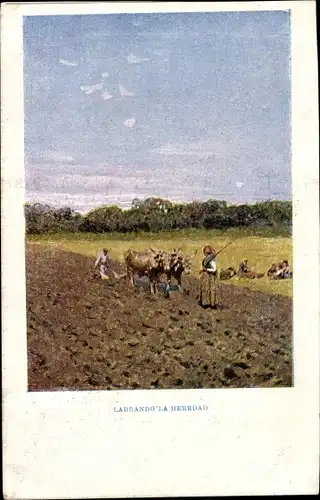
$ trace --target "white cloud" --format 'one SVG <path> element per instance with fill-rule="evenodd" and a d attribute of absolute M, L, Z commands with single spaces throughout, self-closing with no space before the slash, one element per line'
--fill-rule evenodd
<path fill-rule="evenodd" d="M 156 49 L 158 50 L 154 50 L 154 54 L 159 56 L 159 57 L 163 56 L 167 56 L 167 57 L 171 54 L 171 50 L 169 49 Z"/>
<path fill-rule="evenodd" d="M 119 84 L 119 92 L 122 98 L 123 97 L 128 97 L 136 95 L 134 93 L 127 90 L 122 86 L 124 85 Z"/>
<path fill-rule="evenodd" d="M 77 210 L 85 212 L 102 204 L 116 204 L 124 208 L 130 207 L 132 199 L 136 197 L 144 198 L 148 196 L 156 195 L 176 201 L 190 201 L 194 199 L 202 200 L 211 198 L 224 199 L 231 201 L 240 200 L 242 191 L 234 190 L 230 191 L 231 187 L 227 181 L 232 173 L 236 179 L 236 172 L 227 168 L 227 164 L 222 164 L 220 169 L 210 169 L 209 182 L 204 185 L 205 169 L 191 158 L 192 165 L 184 158 L 173 159 L 175 165 L 181 166 L 180 172 L 182 181 L 182 189 L 177 193 L 176 186 L 170 182 L 172 170 L 170 162 L 157 170 L 132 167 L 126 164 L 117 164 L 106 166 L 101 169 L 101 174 L 94 174 L 94 167 L 79 165 L 75 164 L 66 171 L 66 164 L 61 163 L 34 165 L 29 165 L 26 180 L 26 201 L 46 203 L 55 206 L 63 206 L 67 205 Z M 243 195 L 245 199 L 262 199 L 263 193 L 256 189 L 257 185 L 251 185 Z M 62 153 L 56 152 L 52 155 L 57 158 L 63 158 Z M 195 169 L 198 175 L 192 174 Z M 220 186 L 221 178 L 223 182 Z"/>
<path fill-rule="evenodd" d="M 244 136 L 236 126 L 231 127 L 226 125 L 217 125 L 216 129 L 208 130 L 206 138 L 198 141 L 191 141 L 188 143 L 178 143 L 170 142 L 152 150 L 151 152 L 161 155 L 184 156 L 195 157 L 203 159 L 207 159 L 211 157 L 215 158 L 219 161 L 226 159 L 232 160 L 241 156 L 243 158 L 247 155 L 249 157 L 244 159 L 247 163 L 252 155 L 251 153 L 254 146 L 251 142 L 249 137 Z"/>
<path fill-rule="evenodd" d="M 57 161 L 65 163 L 73 163 L 75 162 L 74 158 L 70 156 L 66 156 L 58 153 L 55 153 L 51 155 L 51 159 L 55 161 Z"/>
<path fill-rule="evenodd" d="M 58 151 L 45 151 L 32 158 L 27 162 L 33 163 L 34 162 L 38 164 L 41 163 L 53 163 L 73 164 L 75 163 L 75 159 L 71 156 L 65 155 L 65 154 Z"/>
<path fill-rule="evenodd" d="M 216 155 L 218 148 L 217 144 L 213 145 L 213 144 L 206 141 L 200 141 L 194 143 L 190 142 L 189 144 L 167 144 L 153 150 L 153 152 L 162 155 L 169 155 L 176 156 L 174 155 L 185 156 L 195 156 L 199 158 L 206 158 L 212 155 Z"/>
<path fill-rule="evenodd" d="M 89 95 L 97 91 L 102 89 L 102 84 L 98 84 L 90 86 L 88 85 L 82 85 L 80 86 L 80 90 L 84 92 L 87 95 Z"/>
<path fill-rule="evenodd" d="M 133 128 L 135 126 L 136 122 L 135 118 L 129 118 L 124 121 L 124 125 L 129 128 Z"/>
<path fill-rule="evenodd" d="M 112 96 L 108 91 L 106 91 L 102 93 L 102 97 L 104 100 L 108 100 L 112 98 L 113 98 L 113 94 Z"/>
<path fill-rule="evenodd" d="M 149 61 L 151 59 L 145 58 L 140 58 L 131 53 L 127 56 L 126 57 L 128 63 L 131 64 L 137 64 L 145 61 Z"/>
<path fill-rule="evenodd" d="M 60 59 L 59 62 L 62 65 L 72 67 L 76 67 L 78 66 L 78 62 L 74 61 L 69 61 L 64 59 Z"/>
<path fill-rule="evenodd" d="M 48 204 L 53 207 L 58 208 L 62 206 L 68 206 L 73 209 L 82 213 L 86 213 L 96 207 L 107 204 L 108 205 L 118 205 L 123 208 L 131 206 L 131 201 L 135 196 L 130 194 L 129 197 L 123 196 L 125 197 L 114 195 L 106 195 L 102 193 L 78 194 L 55 192 L 49 193 L 29 192 L 26 197 L 26 201 L 32 203 L 39 203 Z"/>

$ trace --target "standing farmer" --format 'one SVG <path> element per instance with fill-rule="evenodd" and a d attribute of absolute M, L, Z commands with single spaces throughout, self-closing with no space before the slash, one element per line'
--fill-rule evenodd
<path fill-rule="evenodd" d="M 95 269 L 99 268 L 101 279 L 108 279 L 107 272 L 110 267 L 110 262 L 108 254 L 108 250 L 104 248 L 104 249 L 100 251 L 95 262 L 94 270 Z"/>
<path fill-rule="evenodd" d="M 210 245 L 206 245 L 203 249 L 204 258 L 203 258 L 201 271 L 200 272 L 200 290 L 199 305 L 205 308 L 217 309 L 216 296 L 217 267 L 216 264 L 216 251 Z"/>

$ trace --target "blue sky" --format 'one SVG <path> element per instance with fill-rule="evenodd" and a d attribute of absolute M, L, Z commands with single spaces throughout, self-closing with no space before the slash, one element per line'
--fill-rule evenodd
<path fill-rule="evenodd" d="M 126 209 L 136 197 L 159 196 L 176 201 L 204 200 L 209 198 L 224 199 L 230 202 L 255 201 L 268 198 L 291 199 L 291 121 L 290 14 L 284 11 L 242 12 L 203 13 L 46 16 L 24 18 L 24 64 L 26 200 L 44 202 L 57 206 L 69 206 L 83 212 L 101 204 L 117 204 Z"/>

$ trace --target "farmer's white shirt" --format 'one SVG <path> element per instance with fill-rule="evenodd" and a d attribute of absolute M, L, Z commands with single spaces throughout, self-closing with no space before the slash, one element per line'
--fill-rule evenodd
<path fill-rule="evenodd" d="M 102 251 L 100 251 L 97 257 L 95 264 L 95 268 L 97 268 L 99 265 L 104 267 L 107 265 L 109 258 L 107 253 L 107 255 Z"/>
<path fill-rule="evenodd" d="M 210 261 L 209 266 L 206 270 L 207 272 L 212 273 L 216 272 L 217 268 L 216 259 L 216 257 L 215 257 Z"/>

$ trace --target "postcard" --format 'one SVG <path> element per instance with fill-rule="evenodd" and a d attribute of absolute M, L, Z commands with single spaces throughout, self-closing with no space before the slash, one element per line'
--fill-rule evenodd
<path fill-rule="evenodd" d="M 149 2 L 5 4 L 2 13 L 2 120 L 3 336 L 4 492 L 8 499 L 91 498 L 317 494 L 319 481 L 319 260 L 317 65 L 315 1 L 280 2 Z"/>

